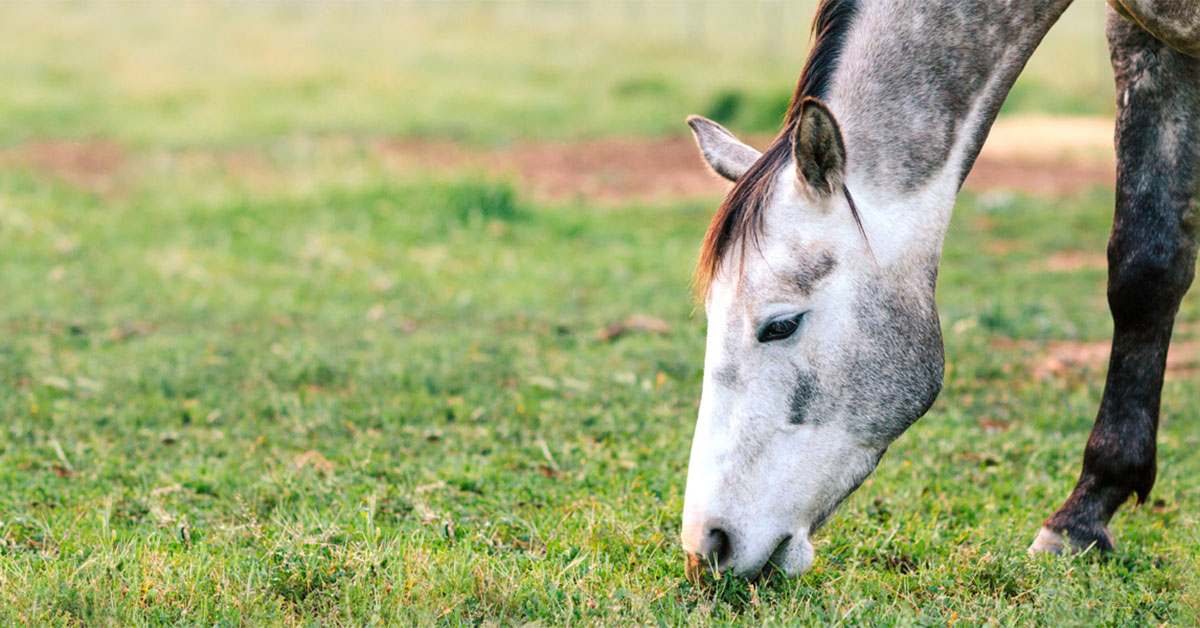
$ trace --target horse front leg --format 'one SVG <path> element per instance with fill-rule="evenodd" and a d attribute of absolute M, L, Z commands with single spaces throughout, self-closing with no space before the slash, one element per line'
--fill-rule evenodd
<path fill-rule="evenodd" d="M 1099 412 L 1084 451 L 1082 471 L 1076 486 L 1064 504 L 1046 521 L 1029 551 L 1079 551 L 1091 547 L 1109 551 L 1115 544 L 1107 525 L 1116 510 L 1134 493 L 1141 504 L 1147 497 L 1156 478 L 1156 440 L 1162 384 L 1175 315 L 1195 273 L 1197 213 L 1197 172 L 1200 161 L 1200 60 L 1176 51 L 1109 9 L 1107 32 L 1116 80 L 1118 108 L 1116 138 L 1118 169 L 1115 216 L 1108 251 L 1109 274 L 1108 299 L 1115 326 L 1108 374 Z"/>

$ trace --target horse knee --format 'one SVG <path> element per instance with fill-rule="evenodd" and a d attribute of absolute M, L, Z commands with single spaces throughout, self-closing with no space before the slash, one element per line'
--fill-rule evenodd
<path fill-rule="evenodd" d="M 1119 236 L 1115 236 L 1109 247 L 1109 305 L 1117 322 L 1130 323 L 1145 319 L 1154 320 L 1166 315 L 1173 315 L 1192 282 L 1195 270 L 1195 247 L 1181 237 L 1164 237 L 1154 241 L 1124 243 Z"/>

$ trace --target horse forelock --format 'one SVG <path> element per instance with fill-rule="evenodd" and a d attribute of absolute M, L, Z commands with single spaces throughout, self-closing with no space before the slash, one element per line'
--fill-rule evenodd
<path fill-rule="evenodd" d="M 772 182 L 777 172 L 792 161 L 791 138 L 799 121 L 801 105 L 805 97 L 825 98 L 855 14 L 858 0 L 821 0 L 812 25 L 813 46 L 802 71 L 785 116 L 783 129 L 760 158 L 736 183 L 719 208 L 708 229 L 700 251 L 694 278 L 697 296 L 701 302 L 706 298 L 709 285 L 729 252 L 738 242 L 757 247 L 763 228 L 765 210 Z M 741 246 L 743 254 L 747 247 Z"/>

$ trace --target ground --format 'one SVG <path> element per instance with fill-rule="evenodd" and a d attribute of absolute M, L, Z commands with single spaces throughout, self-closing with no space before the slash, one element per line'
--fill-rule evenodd
<path fill-rule="evenodd" d="M 703 171 L 677 118 L 720 100 L 758 44 L 698 62 L 713 74 L 689 80 L 687 56 L 653 40 L 622 40 L 623 11 L 569 59 L 546 57 L 568 68 L 617 59 L 595 82 L 575 81 L 543 69 L 519 78 L 537 98 L 489 78 L 498 69 L 543 58 L 516 46 L 479 50 L 469 35 L 501 23 L 511 40 L 546 42 L 574 28 L 571 15 L 522 17 L 520 5 L 481 4 L 451 21 L 437 8 L 351 10 L 308 5 L 186 6 L 176 13 L 157 5 L 4 5 L 1 16 L 18 36 L 0 41 L 0 61 L 14 78 L 0 90 L 0 471 L 0 625 L 484 625 L 539 624 L 1186 625 L 1200 624 L 1200 351 L 1200 291 L 1184 300 L 1164 392 L 1158 485 L 1146 506 L 1122 509 L 1113 522 L 1119 549 L 1110 557 L 1028 557 L 1023 548 L 1072 486 L 1100 392 L 1111 325 L 1104 301 L 1104 249 L 1113 203 L 1104 103 L 1091 105 L 1091 62 L 1055 84 L 1052 64 L 1034 59 L 954 212 L 937 292 L 947 351 L 946 387 L 933 409 L 893 446 L 879 468 L 816 538 L 817 565 L 803 578 L 696 588 L 685 581 L 678 531 L 690 434 L 700 392 L 704 321 L 688 290 L 695 250 L 724 187 Z M 1084 6 L 1071 15 L 1083 35 L 1051 33 L 1051 51 L 1096 49 L 1095 10 Z M 747 82 L 746 95 L 795 77 L 790 45 Z M 725 121 L 758 143 L 771 128 L 743 110 Z M 426 44 L 411 50 L 383 36 L 397 29 Z M 447 73 L 472 86 L 461 94 L 439 82 Z M 106 62 L 128 69 L 110 83 L 98 70 Z M 405 104 L 414 84 L 431 104 Z M 658 65 L 634 63 L 651 47 Z M 600 97 L 623 84 L 624 101 Z M 525 124 L 531 106 L 546 124 Z M 487 87 L 503 102 L 480 104 Z M 1047 123 L 1044 111 L 1075 117 Z M 356 62 L 327 51 L 361 52 Z M 387 72 L 361 58 L 389 60 Z"/>

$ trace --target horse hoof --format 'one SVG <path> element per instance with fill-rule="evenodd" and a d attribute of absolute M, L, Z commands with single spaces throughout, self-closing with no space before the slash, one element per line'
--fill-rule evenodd
<path fill-rule="evenodd" d="M 1042 527 L 1034 541 L 1028 549 L 1028 552 L 1031 556 L 1040 553 L 1049 553 L 1060 555 L 1067 549 L 1068 545 L 1066 538 L 1061 534 L 1044 527 Z"/>
<path fill-rule="evenodd" d="M 1081 554 L 1092 549 L 1102 552 L 1112 550 L 1115 546 L 1115 542 L 1107 528 L 1103 527 L 1089 539 L 1086 534 L 1064 536 L 1063 534 L 1043 526 L 1028 550 L 1029 555 L 1035 555 L 1039 553 L 1052 553 L 1058 555 L 1066 553 Z"/>

